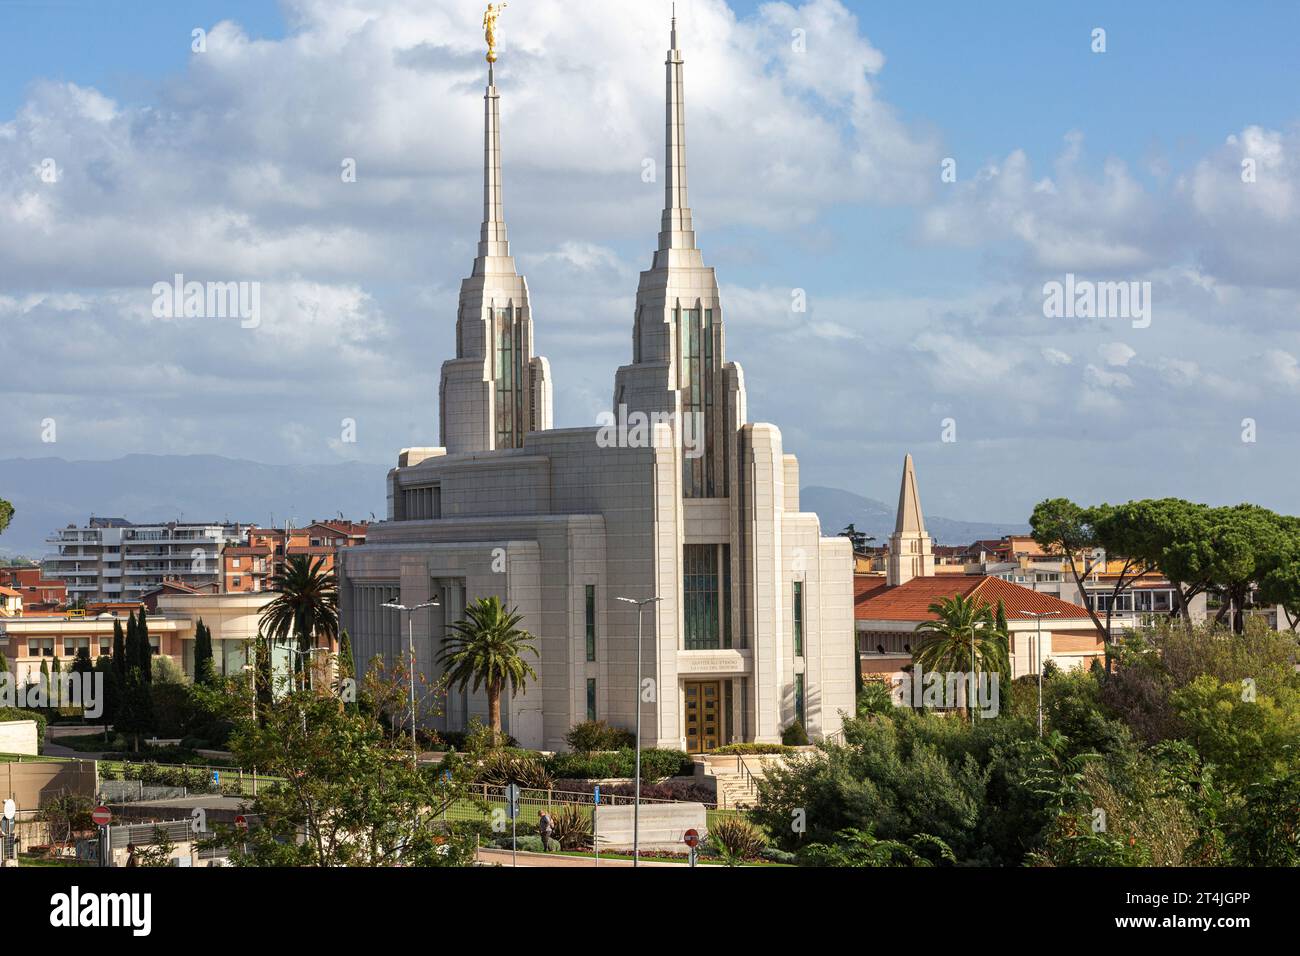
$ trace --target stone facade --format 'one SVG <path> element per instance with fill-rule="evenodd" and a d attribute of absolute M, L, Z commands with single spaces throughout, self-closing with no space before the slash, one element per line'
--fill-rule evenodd
<path fill-rule="evenodd" d="M 443 367 L 443 447 L 404 450 L 388 479 L 388 521 L 371 528 L 366 544 L 340 553 L 343 621 L 352 636 L 357 663 L 404 655 L 408 641 L 405 616 L 379 606 L 394 599 L 409 607 L 434 599 L 440 605 L 413 615 L 416 666 L 433 680 L 439 675 L 436 657 L 448 624 L 460 619 L 467 601 L 494 594 L 523 615 L 524 627 L 536 636 L 538 681 L 502 706 L 505 729 L 527 747 L 562 750 L 566 731 L 591 716 L 630 730 L 640 698 L 644 745 L 700 750 L 734 741 L 774 742 L 798 718 L 813 738 L 835 733 L 854 704 L 853 562 L 848 539 L 822 537 L 816 515 L 799 511 L 798 466 L 774 425 L 747 422 L 743 370 L 725 359 L 723 311 L 716 280 L 697 246 L 686 190 L 683 66 L 674 24 L 667 64 L 667 183 L 662 228 L 651 268 L 641 275 L 634 319 L 632 361 L 615 374 L 614 411 L 594 428 L 552 429 L 546 363 L 533 357 L 526 283 L 514 274 L 500 219 L 495 87 L 488 86 L 485 224 L 474 275 L 462 289 L 456 359 Z M 502 297 L 524 310 L 527 366 L 542 370 L 532 385 L 538 411 L 516 445 L 494 441 L 492 397 L 498 393 L 478 350 Z M 451 692 L 436 726 L 457 731 L 487 712 L 485 695 Z M 640 695 L 637 682 L 637 609 L 617 598 L 643 599 L 660 597 L 644 611 Z"/>

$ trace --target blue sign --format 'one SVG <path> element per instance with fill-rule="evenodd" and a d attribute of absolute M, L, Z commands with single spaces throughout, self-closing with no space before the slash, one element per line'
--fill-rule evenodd
<path fill-rule="evenodd" d="M 593 799 L 593 803 L 597 805 L 600 803 L 600 786 L 596 785 L 594 789 Z"/>
<path fill-rule="evenodd" d="M 212 773 L 212 782 L 215 784 L 219 784 L 220 780 L 219 771 L 214 770 Z"/>

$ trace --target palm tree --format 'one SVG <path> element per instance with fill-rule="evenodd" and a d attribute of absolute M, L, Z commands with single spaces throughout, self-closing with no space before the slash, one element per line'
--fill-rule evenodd
<path fill-rule="evenodd" d="M 951 598 L 943 598 L 931 604 L 929 609 L 938 619 L 924 621 L 916 630 L 925 634 L 914 655 L 914 661 L 926 671 L 956 673 L 973 671 L 977 676 L 981 670 L 1003 673 L 1009 671 L 1008 632 L 999 626 L 993 611 L 988 604 L 973 597 L 958 595 Z"/>
<path fill-rule="evenodd" d="M 296 641 L 302 659 L 321 637 L 334 641 L 339 631 L 337 579 L 333 571 L 324 571 L 324 558 L 311 559 L 305 555 L 288 556 L 282 571 L 276 573 L 270 580 L 270 589 L 280 594 L 263 609 L 260 619 L 261 630 L 272 640 L 280 642 Z"/>
<path fill-rule="evenodd" d="M 449 626 L 452 633 L 444 637 L 439 659 L 444 666 L 449 686 L 463 692 L 469 686 L 476 692 L 482 687 L 486 688 L 493 745 L 497 744 L 501 731 L 500 699 L 503 690 L 509 685 L 512 697 L 525 689 L 527 678 L 538 680 L 536 672 L 522 657 L 524 651 L 540 656 L 532 644 L 533 636 L 518 626 L 522 618 L 517 609 L 507 612 L 498 597 L 490 596 L 478 600 L 466 607 L 465 618 Z"/>

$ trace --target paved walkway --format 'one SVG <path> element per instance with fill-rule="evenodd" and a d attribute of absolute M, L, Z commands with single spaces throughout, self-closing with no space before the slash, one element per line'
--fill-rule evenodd
<path fill-rule="evenodd" d="M 593 868 L 597 865 L 594 857 L 580 857 L 549 853 L 518 852 L 517 857 L 519 867 L 556 867 L 567 868 L 580 867 Z M 490 865 L 512 866 L 511 850 L 479 848 L 477 858 L 478 862 Z M 599 868 L 614 867 L 633 867 L 632 860 L 616 860 L 602 858 L 599 862 Z M 686 867 L 685 863 L 642 860 L 640 865 L 644 867 Z"/>

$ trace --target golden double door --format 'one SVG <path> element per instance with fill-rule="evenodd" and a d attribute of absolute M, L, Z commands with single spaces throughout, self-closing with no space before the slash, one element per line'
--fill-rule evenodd
<path fill-rule="evenodd" d="M 722 728 L 721 681 L 688 681 L 684 683 L 687 751 L 691 753 L 705 752 L 721 745 Z"/>

